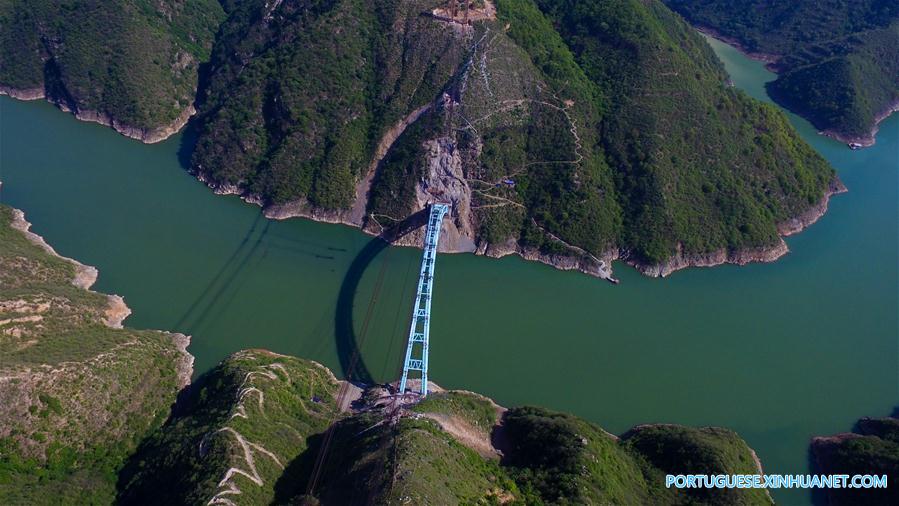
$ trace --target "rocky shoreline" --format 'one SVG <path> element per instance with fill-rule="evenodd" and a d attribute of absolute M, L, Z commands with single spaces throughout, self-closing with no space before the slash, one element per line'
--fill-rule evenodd
<path fill-rule="evenodd" d="M 18 89 L 5 86 L 0 86 L 0 95 L 6 95 L 19 100 L 30 101 L 45 98 L 45 93 L 43 88 L 22 89 Z"/>
<path fill-rule="evenodd" d="M 710 267 L 727 264 L 745 265 L 751 263 L 773 262 L 788 253 L 789 249 L 783 238 L 800 232 L 818 220 L 826 213 L 831 196 L 848 191 L 839 179 L 835 178 L 819 203 L 811 207 L 801 214 L 778 225 L 779 241 L 772 245 L 731 251 L 724 249 L 713 252 L 701 254 L 684 254 L 680 251 L 668 260 L 660 264 L 645 264 L 638 261 L 625 258 L 625 262 L 632 266 L 645 275 L 653 277 L 665 277 L 678 270 L 693 267 Z"/>
<path fill-rule="evenodd" d="M 894 113 L 899 112 L 899 100 L 896 100 L 882 111 L 875 116 L 874 124 L 871 128 L 868 133 L 862 136 L 849 136 L 833 130 L 825 130 L 818 132 L 820 134 L 846 144 L 854 149 L 873 146 L 876 142 L 876 136 L 879 131 L 880 124 Z"/>
<path fill-rule="evenodd" d="M 113 128 L 117 132 L 127 137 L 149 144 L 157 143 L 165 140 L 180 131 L 187 123 L 192 116 L 197 112 L 193 104 L 184 109 L 174 121 L 167 125 L 153 128 L 141 128 L 128 125 L 119 121 L 105 113 L 87 110 L 82 110 L 71 106 L 63 101 L 48 97 L 43 88 L 23 89 L 17 89 L 4 86 L 0 86 L 0 95 L 6 95 L 16 99 L 28 101 L 44 99 L 53 104 L 63 111 L 71 113 L 79 120 L 96 123 Z"/>
<path fill-rule="evenodd" d="M 608 251 L 600 259 L 585 253 L 577 255 L 565 255 L 544 253 L 535 248 L 523 246 L 516 241 L 511 239 L 504 244 L 491 244 L 484 242 L 480 244 L 474 253 L 496 259 L 511 255 L 517 255 L 526 260 L 540 262 L 560 270 L 573 270 L 617 284 L 618 280 L 612 276 L 611 262 L 619 257 L 617 251 L 613 250 Z"/>
<path fill-rule="evenodd" d="M 662 264 L 646 264 L 629 257 L 628 252 L 617 250 L 606 251 L 600 258 L 560 241 L 571 250 L 577 250 L 577 254 L 546 254 L 535 248 L 525 247 L 512 239 L 502 244 L 491 244 L 468 237 L 457 227 L 442 237 L 440 251 L 446 253 L 469 253 L 495 258 L 515 254 L 526 260 L 541 262 L 561 270 L 574 270 L 615 283 L 619 281 L 612 276 L 611 262 L 620 259 L 646 276 L 664 277 L 684 268 L 717 266 L 727 263 L 741 265 L 757 262 L 772 262 L 790 251 L 782 239 L 770 246 L 731 251 L 725 249 L 702 254 L 686 254 L 679 252 Z M 266 218 L 280 220 L 298 217 L 316 221 L 355 227 L 372 236 L 378 235 L 381 231 L 371 223 L 366 224 L 363 202 L 367 202 L 367 194 L 374 171 L 369 169 L 369 174 L 357 184 L 355 201 L 350 208 L 339 210 L 322 210 L 303 200 L 275 205 L 266 205 L 260 197 L 246 192 L 235 185 L 219 185 L 212 182 L 201 172 L 194 172 L 196 177 L 219 195 L 237 195 L 246 202 L 260 206 Z M 125 136 L 149 143 L 159 142 L 179 131 L 196 112 L 192 104 L 169 126 L 148 130 L 123 125 L 107 115 L 91 111 L 72 110 L 65 103 L 47 98 L 65 112 L 71 112 L 80 120 L 94 122 L 109 126 Z M 787 236 L 800 231 L 824 215 L 830 195 L 847 191 L 837 178 L 820 203 L 804 213 L 778 226 L 780 236 Z M 119 296 L 110 296 L 110 305 L 107 320 L 110 325 L 121 327 L 122 321 L 131 313 Z M 22 100 L 34 100 L 46 98 L 43 88 L 21 90 L 0 86 L 0 93 Z M 778 57 L 772 55 L 747 53 L 741 46 L 712 30 L 699 27 L 700 31 L 734 46 L 749 56 L 773 64 Z M 397 241 L 397 245 L 417 247 L 421 239 L 421 232 L 417 231 Z M 80 275 L 90 277 L 89 271 L 93 267 L 81 266 Z M 420 116 L 429 106 L 424 106 L 413 112 L 412 117 Z M 892 107 L 890 112 L 899 109 L 898 103 Z M 97 277 L 94 273 L 88 288 Z M 886 112 L 880 120 L 890 115 Z M 397 125 L 401 132 L 404 125 Z"/>
<path fill-rule="evenodd" d="M 599 258 L 582 251 L 575 255 L 552 254 L 544 253 L 535 248 L 526 247 L 511 239 L 503 244 L 491 244 L 479 240 L 473 249 L 468 242 L 461 249 L 457 244 L 449 245 L 442 239 L 439 251 L 443 253 L 471 253 L 497 259 L 509 255 L 517 255 L 526 260 L 540 262 L 561 270 L 573 270 L 617 284 L 619 280 L 613 277 L 612 261 L 622 260 L 646 276 L 655 277 L 665 277 L 679 270 L 694 267 L 712 267 L 725 264 L 745 265 L 751 263 L 773 262 L 788 253 L 789 249 L 783 238 L 797 233 L 814 223 L 826 213 L 831 196 L 849 191 L 836 176 L 821 201 L 801 214 L 778 225 L 779 240 L 774 245 L 730 251 L 725 249 L 702 254 L 685 254 L 680 251 L 667 261 L 660 264 L 647 264 L 629 257 L 627 252 L 615 249 L 607 251 Z M 359 228 L 368 235 L 377 236 L 380 231 L 370 224 L 364 226 L 362 216 L 354 216 L 353 208 L 333 211 L 317 209 L 306 201 L 297 201 L 280 205 L 266 205 L 259 196 L 243 192 L 235 185 L 215 185 L 200 173 L 195 176 L 219 195 L 236 195 L 248 203 L 260 206 L 265 217 L 271 219 L 282 220 L 296 217 Z M 419 247 L 423 233 L 419 230 L 394 243 L 400 246 Z"/>
<path fill-rule="evenodd" d="M 179 391 L 188 386 L 191 382 L 194 369 L 194 365 L 195 357 L 189 353 L 187 349 L 190 343 L 190 336 L 184 334 L 173 332 L 167 332 L 172 338 L 174 344 L 179 353 L 179 358 L 176 365 L 176 375 L 178 382 L 178 387 Z"/>
<path fill-rule="evenodd" d="M 13 208 L 12 228 L 21 232 L 31 242 L 41 248 L 49 254 L 59 258 L 73 265 L 75 269 L 75 275 L 71 282 L 74 286 L 89 291 L 98 278 L 98 271 L 95 267 L 82 264 L 76 260 L 61 255 L 40 236 L 30 230 L 32 224 L 26 220 L 23 211 Z M 187 350 L 191 338 L 183 334 L 159 331 L 171 336 L 176 349 L 180 352 L 181 356 L 176 367 L 178 372 L 179 385 L 183 387 L 189 384 L 192 375 L 194 358 Z M 132 312 L 121 296 L 113 294 L 106 294 L 108 305 L 105 313 L 104 324 L 111 328 L 119 329 L 123 327 L 123 322 Z"/>
<path fill-rule="evenodd" d="M 773 72 L 777 72 L 777 63 L 782 55 L 749 51 L 745 46 L 736 39 L 724 35 L 713 28 L 701 25 L 693 25 L 696 30 L 703 34 L 713 38 L 735 48 L 743 54 L 751 59 L 765 63 L 766 68 Z"/>
<path fill-rule="evenodd" d="M 515 254 L 526 260 L 540 262 L 561 270 L 576 270 L 585 274 L 607 280 L 617 284 L 618 280 L 612 277 L 611 261 L 618 259 L 618 252 L 610 251 L 600 259 L 583 255 L 564 255 L 543 253 L 535 248 L 524 247 L 513 240 L 500 244 L 465 241 L 463 247 L 448 246 L 445 234 L 441 236 L 439 251 L 443 253 L 469 253 L 496 259 Z M 343 210 L 323 210 L 316 208 L 303 199 L 280 205 L 265 205 L 260 196 L 241 191 L 236 185 L 217 185 L 200 173 L 196 173 L 196 177 L 219 195 L 236 195 L 246 202 L 261 207 L 264 216 L 269 219 L 282 220 L 293 218 L 302 218 L 326 223 L 347 225 L 361 230 L 368 235 L 379 236 L 380 230 L 370 224 L 364 225 L 364 215 L 360 216 L 352 211 L 356 206 Z M 418 230 L 393 243 L 398 246 L 419 247 L 424 233 Z"/>
<path fill-rule="evenodd" d="M 13 219 L 11 225 L 12 228 L 21 232 L 29 241 L 38 246 L 51 255 L 59 258 L 73 265 L 75 269 L 75 275 L 71 282 L 74 286 L 88 291 L 98 278 L 98 271 L 95 267 L 82 264 L 76 260 L 61 255 L 40 236 L 29 229 L 33 225 L 25 219 L 24 212 L 18 209 L 13 209 Z"/>

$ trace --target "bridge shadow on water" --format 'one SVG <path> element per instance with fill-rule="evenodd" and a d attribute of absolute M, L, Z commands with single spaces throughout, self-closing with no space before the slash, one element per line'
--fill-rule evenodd
<path fill-rule="evenodd" d="M 425 209 L 411 215 L 401 222 L 386 230 L 368 242 L 353 260 L 342 282 L 338 296 L 335 315 L 335 338 L 337 351 L 343 376 L 350 381 L 372 384 L 374 380 L 361 354 L 361 341 L 365 336 L 357 336 L 354 326 L 353 315 L 353 304 L 362 278 L 366 270 L 378 255 L 396 241 L 426 224 L 428 219 L 428 210 Z"/>

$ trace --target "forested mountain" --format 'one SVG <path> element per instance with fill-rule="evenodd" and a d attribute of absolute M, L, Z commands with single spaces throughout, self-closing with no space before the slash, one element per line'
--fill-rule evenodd
<path fill-rule="evenodd" d="M 443 249 L 499 256 L 514 253 L 609 278 L 611 260 L 621 257 L 654 276 L 687 266 L 776 259 L 787 250 L 779 236 L 800 229 L 824 213 L 828 195 L 841 187 L 829 165 L 796 135 L 781 113 L 726 85 L 726 72 L 703 39 L 658 0 L 509 0 L 457 2 L 442 0 L 250 0 L 217 4 L 212 0 L 46 1 L 0 0 L 0 90 L 22 97 L 46 96 L 83 118 L 110 124 L 125 134 L 148 141 L 162 140 L 182 125 L 199 105 L 190 169 L 218 191 L 238 193 L 265 206 L 269 217 L 303 216 L 349 223 L 379 234 L 435 200 L 451 201 L 455 206 L 443 240 Z M 871 75 L 862 63 L 842 69 L 862 80 Z M 414 245 L 420 238 L 414 233 L 402 240 Z M 787 80 L 778 93 L 791 94 Z"/>
<path fill-rule="evenodd" d="M 596 425 L 573 416 L 528 406 L 505 410 L 487 398 L 468 392 L 439 390 L 420 402 L 400 404 L 384 388 L 375 386 L 360 392 L 352 407 L 337 405 L 343 389 L 328 370 L 312 362 L 258 350 L 236 353 L 200 379 L 179 400 L 172 418 L 143 443 L 122 473 L 121 504 L 219 504 L 252 505 L 287 504 L 321 505 L 372 504 L 659 504 L 772 504 L 765 490 L 680 490 L 664 487 L 665 475 L 687 468 L 711 474 L 753 474 L 759 471 L 753 452 L 736 433 L 723 429 L 665 425 L 639 426 L 618 439 Z"/>
<path fill-rule="evenodd" d="M 80 118 L 107 123 L 126 135 L 147 141 L 160 140 L 181 128 L 192 111 L 198 80 L 199 64 L 207 59 L 218 26 L 225 15 L 217 0 L 0 0 L 0 88 L 5 93 L 24 98 L 36 98 L 44 96 L 77 114 Z"/>
<path fill-rule="evenodd" d="M 665 0 L 668 5 L 699 26 L 713 29 L 722 35 L 736 40 L 749 52 L 767 54 L 775 60 L 774 68 L 781 75 L 768 87 L 774 99 L 806 117 L 819 129 L 844 140 L 866 144 L 873 143 L 872 129 L 899 101 L 899 3 L 889 0 L 842 0 L 781 2 L 773 0 L 753 0 L 738 2 L 722 0 Z"/>
<path fill-rule="evenodd" d="M 839 185 L 827 163 L 795 135 L 782 114 L 727 86 L 724 70 L 702 38 L 661 3 L 630 0 L 503 1 L 476 2 L 449 13 L 447 2 L 435 0 L 351 0 L 276 2 L 257 0 L 238 3 L 222 27 L 212 54 L 208 86 L 203 97 L 192 169 L 220 191 L 244 193 L 266 205 L 271 216 L 301 215 L 356 224 L 376 232 L 401 220 L 433 199 L 450 200 L 456 205 L 445 248 L 499 255 L 514 251 L 552 262 L 560 255 L 576 258 L 580 268 L 622 256 L 658 275 L 686 265 L 769 259 L 784 251 L 778 235 L 794 217 L 803 225 L 821 213 L 826 195 Z"/>

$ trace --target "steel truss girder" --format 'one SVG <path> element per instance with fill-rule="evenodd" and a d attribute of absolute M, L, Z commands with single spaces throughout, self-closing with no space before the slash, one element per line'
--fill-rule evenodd
<path fill-rule="evenodd" d="M 408 340 L 402 376 L 399 389 L 400 394 L 405 393 L 409 370 L 421 371 L 421 381 L 420 394 L 425 397 L 428 392 L 428 366 L 429 332 L 430 315 L 437 247 L 442 220 L 449 211 L 449 204 L 436 203 L 431 205 L 424 243 L 424 249 Z M 417 348 L 421 358 L 412 358 Z"/>

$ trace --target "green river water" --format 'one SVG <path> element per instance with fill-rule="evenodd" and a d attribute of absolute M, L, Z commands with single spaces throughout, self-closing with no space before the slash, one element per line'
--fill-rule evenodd
<path fill-rule="evenodd" d="M 618 434 L 635 424 L 658 422 L 724 426 L 737 430 L 758 453 L 768 473 L 806 473 L 809 437 L 849 430 L 857 417 L 889 415 L 899 403 L 899 117 L 895 115 L 883 123 L 875 147 L 854 152 L 817 134 L 806 121 L 790 116 L 802 136 L 830 160 L 851 192 L 833 198 L 830 210 L 817 224 L 787 241 L 792 253 L 775 263 L 686 270 L 662 280 L 646 278 L 622 264 L 615 265 L 619 285 L 511 257 L 496 260 L 466 255 L 439 256 L 431 333 L 431 378 L 445 387 L 479 391 L 505 405 L 534 404 L 579 414 Z M 96 290 L 123 295 L 134 312 L 127 325 L 190 333 L 198 374 L 238 349 L 256 347 L 318 360 L 340 374 L 349 349 L 336 344 L 354 330 L 368 371 L 377 382 L 397 379 L 421 251 L 392 247 L 367 260 L 365 247 L 372 239 L 353 228 L 301 220 L 268 221 L 257 208 L 234 197 L 216 196 L 184 170 L 181 134 L 157 145 L 144 145 L 97 125 L 80 122 L 42 101 L 26 103 L 2 97 L 0 101 L 0 171 L 2 202 L 24 210 L 34 229 L 61 253 L 100 268 Z M 766 101 L 763 83 L 774 76 L 730 47 L 711 41 L 739 87 Z M 780 503 L 808 503 L 809 493 L 774 491 Z M 364 342 L 362 324 L 379 278 L 383 278 Z"/>

